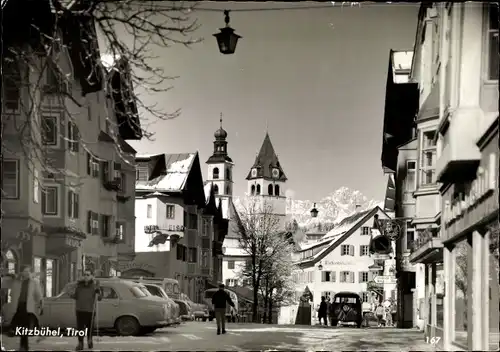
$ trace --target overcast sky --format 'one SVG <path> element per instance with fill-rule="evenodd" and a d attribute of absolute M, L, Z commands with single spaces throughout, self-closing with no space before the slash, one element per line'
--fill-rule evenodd
<path fill-rule="evenodd" d="M 228 152 L 234 163 L 235 195 L 242 196 L 246 188 L 246 176 L 264 139 L 267 123 L 270 136 L 288 180 L 286 189 L 293 190 L 297 199 L 319 200 L 342 185 L 359 190 L 368 197 L 382 200 L 385 190 L 385 182 L 380 161 L 384 104 L 389 50 L 412 50 L 415 35 L 418 4 L 363 4 L 359 7 L 340 7 L 338 2 L 335 7 L 310 10 L 231 12 L 231 25 L 242 37 L 234 55 L 220 55 L 213 35 L 225 23 L 222 12 L 193 12 L 202 26 L 196 34 L 206 39 L 190 49 L 183 46 L 157 49 L 156 54 L 161 57 L 160 63 L 169 74 L 180 77 L 173 82 L 174 89 L 151 98 L 169 111 L 182 110 L 181 116 L 174 120 L 157 122 L 152 128 L 157 132 L 155 141 L 132 143 L 139 153 L 179 153 L 199 150 L 205 179 L 206 167 L 205 162 L 213 151 L 213 133 L 219 126 L 219 115 L 223 113 L 224 127 L 228 133 Z M 234 9 L 290 6 L 290 3 L 221 3 L 201 2 L 199 7 L 215 9 Z"/>

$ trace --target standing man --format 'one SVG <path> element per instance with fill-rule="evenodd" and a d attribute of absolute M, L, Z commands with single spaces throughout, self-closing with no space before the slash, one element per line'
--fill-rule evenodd
<path fill-rule="evenodd" d="M 219 284 L 219 289 L 212 297 L 212 303 L 214 307 L 215 315 L 217 326 L 217 335 L 220 335 L 222 329 L 222 334 L 226 333 L 225 327 L 225 323 L 226 303 L 228 303 L 231 307 L 235 308 L 235 306 L 229 295 L 225 290 L 224 284 Z"/>
<path fill-rule="evenodd" d="M 81 331 L 87 329 L 87 340 L 89 349 L 93 349 L 93 339 L 92 341 L 93 328 L 96 312 L 95 313 L 96 298 L 99 302 L 102 298 L 99 283 L 94 278 L 92 270 L 85 270 L 83 280 L 78 281 L 74 292 L 71 296 L 75 300 L 77 329 Z M 84 337 L 79 335 L 78 340 L 77 350 L 83 350 L 84 346 Z"/>
<path fill-rule="evenodd" d="M 43 296 L 40 284 L 38 280 L 32 277 L 31 268 L 29 265 L 23 265 L 21 269 L 20 275 L 10 280 L 10 282 L 2 282 L 3 288 L 11 289 L 10 293 L 12 307 L 17 307 L 16 312 L 12 319 L 11 326 L 16 330 L 22 328 L 33 329 L 37 322 L 37 316 L 42 313 Z M 20 351 L 29 351 L 29 339 L 28 334 L 22 334 L 20 337 Z"/>
<path fill-rule="evenodd" d="M 327 304 L 324 296 L 321 297 L 321 302 L 318 311 L 318 317 L 319 323 L 321 326 L 323 320 L 324 325 L 328 325 L 327 320 Z"/>
<path fill-rule="evenodd" d="M 331 303 L 330 296 L 328 296 L 326 297 L 327 311 L 327 315 L 330 325 L 331 325 L 333 320 L 332 319 L 333 312 L 332 307 L 333 309 L 333 304 Z M 328 322 L 325 324 L 328 325 Z"/>

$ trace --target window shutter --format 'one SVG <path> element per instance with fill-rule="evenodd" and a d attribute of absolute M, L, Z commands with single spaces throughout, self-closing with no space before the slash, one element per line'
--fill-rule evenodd
<path fill-rule="evenodd" d="M 75 194 L 74 207 L 75 218 L 79 218 L 79 194 Z"/>
<path fill-rule="evenodd" d="M 355 250 L 354 245 L 350 245 L 350 255 L 353 256 L 355 255 Z"/>
<path fill-rule="evenodd" d="M 73 210 L 73 202 L 72 191 L 68 191 L 68 202 L 67 207 L 68 215 L 71 219 L 71 217 Z"/>
<path fill-rule="evenodd" d="M 363 272 L 359 272 L 358 274 L 359 276 L 358 280 L 360 284 L 361 283 L 363 282 Z"/>
<path fill-rule="evenodd" d="M 88 211 L 87 214 L 87 233 L 92 234 L 92 211 Z"/>
<path fill-rule="evenodd" d="M 225 285 L 227 286 L 231 286 L 229 285 L 230 283 L 230 279 L 226 279 Z"/>
<path fill-rule="evenodd" d="M 332 282 L 336 282 L 336 271 L 332 271 L 331 274 L 331 280 Z"/>
<path fill-rule="evenodd" d="M 346 255 L 344 253 L 345 245 L 342 245 L 341 248 L 341 256 L 342 256 Z"/>
<path fill-rule="evenodd" d="M 326 272 L 323 271 L 321 272 L 322 276 L 322 280 L 321 278 L 322 282 L 325 282 L 326 278 Z"/>
<path fill-rule="evenodd" d="M 42 214 L 46 214 L 46 191 L 42 189 L 41 196 L 41 204 Z"/>
<path fill-rule="evenodd" d="M 350 272 L 351 282 L 352 283 L 356 282 L 355 281 L 355 273 L 354 272 Z"/>
<path fill-rule="evenodd" d="M 89 152 L 87 152 L 87 174 L 90 175 L 91 175 L 91 156 Z"/>

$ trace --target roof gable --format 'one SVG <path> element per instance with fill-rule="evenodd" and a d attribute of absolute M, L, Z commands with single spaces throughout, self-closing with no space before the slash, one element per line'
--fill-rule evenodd
<path fill-rule="evenodd" d="M 286 181 L 287 178 L 281 166 L 277 155 L 276 154 L 268 133 L 267 132 L 265 137 L 260 150 L 258 154 L 252 167 L 257 169 L 257 177 L 252 177 L 251 174 L 251 169 L 246 178 L 248 180 L 254 178 L 274 179 L 275 180 Z M 272 176 L 272 169 L 276 167 L 279 171 L 279 177 L 276 178 Z"/>
<path fill-rule="evenodd" d="M 321 260 L 349 238 L 355 231 L 380 212 L 388 218 L 390 217 L 379 207 L 377 206 L 372 209 L 367 211 L 357 213 L 343 220 L 329 232 L 325 236 L 321 241 L 305 248 L 300 249 L 300 253 L 311 250 L 313 255 L 303 260 L 299 260 L 298 263 L 301 267 L 310 267 Z"/>
<path fill-rule="evenodd" d="M 198 152 L 193 153 L 173 154 L 159 154 L 150 157 L 149 163 L 151 172 L 149 181 L 136 181 L 136 191 L 143 191 L 176 192 L 180 192 L 186 190 L 188 176 L 190 175 L 194 163 L 198 158 Z"/>

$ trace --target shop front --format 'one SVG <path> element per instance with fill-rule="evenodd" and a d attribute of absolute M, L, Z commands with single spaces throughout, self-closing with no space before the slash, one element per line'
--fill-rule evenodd
<path fill-rule="evenodd" d="M 498 123 L 497 121 L 477 143 L 482 155 L 475 179 L 464 183 L 454 183 L 445 185 L 441 190 L 443 203 L 442 230 L 444 273 L 444 315 L 442 319 L 444 323 L 443 337 L 445 350 L 498 350 L 499 324 L 499 261 L 498 252 L 499 248 L 498 213 L 499 209 L 498 176 Z"/>

